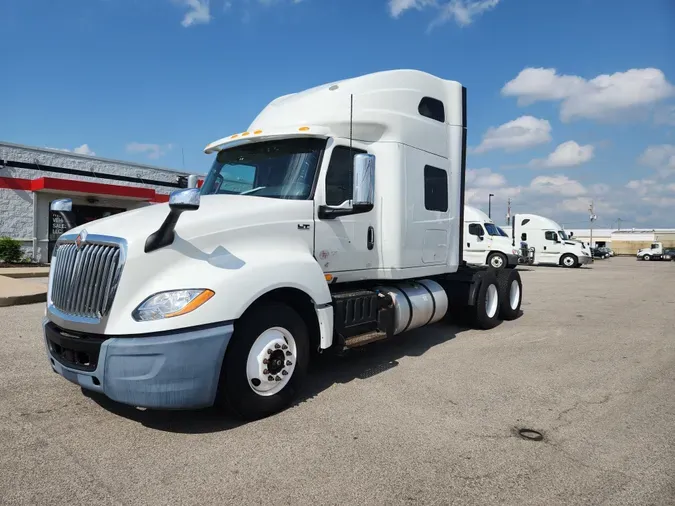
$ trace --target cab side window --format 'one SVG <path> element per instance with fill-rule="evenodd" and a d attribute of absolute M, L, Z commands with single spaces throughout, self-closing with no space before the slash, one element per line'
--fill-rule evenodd
<path fill-rule="evenodd" d="M 353 164 L 354 156 L 358 154 L 365 154 L 367 151 L 346 146 L 336 146 L 333 150 L 326 175 L 325 184 L 326 205 L 338 206 L 344 202 L 351 199 L 353 190 L 352 183 Z"/>
<path fill-rule="evenodd" d="M 550 231 L 546 231 L 545 234 L 545 239 L 547 240 L 556 242 L 558 239 L 557 234 L 554 232 Z"/>
<path fill-rule="evenodd" d="M 483 230 L 480 224 L 470 224 L 469 227 L 469 233 L 470 235 L 479 236 L 483 236 L 484 234 Z"/>

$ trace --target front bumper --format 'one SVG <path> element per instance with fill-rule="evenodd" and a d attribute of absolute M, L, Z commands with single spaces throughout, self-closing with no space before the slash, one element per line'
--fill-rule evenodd
<path fill-rule="evenodd" d="M 578 261 L 580 265 L 584 265 L 593 263 L 593 258 L 589 256 L 583 255 L 581 255 L 578 257 Z"/>
<path fill-rule="evenodd" d="M 187 329 L 140 337 L 123 337 L 89 336 L 72 333 L 56 326 L 46 318 L 43 322 L 43 334 L 48 357 L 55 372 L 81 387 L 104 394 L 114 401 L 138 407 L 162 409 L 192 409 L 212 406 L 216 396 L 223 357 L 233 331 L 232 322 L 207 328 Z"/>
<path fill-rule="evenodd" d="M 512 267 L 517 266 L 520 262 L 520 260 L 521 256 L 517 254 L 507 254 L 507 265 L 508 267 Z"/>

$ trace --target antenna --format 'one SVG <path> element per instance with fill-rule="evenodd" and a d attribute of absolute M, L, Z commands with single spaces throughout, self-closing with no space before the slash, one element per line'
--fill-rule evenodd
<path fill-rule="evenodd" d="M 354 196 L 353 193 L 353 169 L 354 159 L 352 142 L 353 138 L 353 94 L 350 94 L 350 125 L 349 138 L 350 146 L 349 144 L 350 152 L 349 150 L 351 162 L 349 166 L 349 183 L 352 188 L 352 201 Z"/>

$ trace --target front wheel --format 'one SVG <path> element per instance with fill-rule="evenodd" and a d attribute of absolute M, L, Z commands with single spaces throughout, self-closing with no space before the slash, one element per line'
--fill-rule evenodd
<path fill-rule="evenodd" d="M 235 323 L 235 331 L 225 356 L 220 377 L 219 394 L 220 400 L 239 417 L 248 420 L 260 419 L 283 410 L 290 405 L 301 387 L 307 372 L 310 348 L 307 328 L 300 316 L 288 305 L 277 303 L 269 303 L 254 308 Z"/>
<path fill-rule="evenodd" d="M 578 261 L 577 257 L 571 254 L 567 254 L 562 257 L 561 262 L 562 265 L 567 268 L 573 268 L 577 266 L 578 265 Z"/>
<path fill-rule="evenodd" d="M 489 266 L 497 270 L 501 270 L 505 267 L 507 263 L 507 258 L 501 253 L 492 253 L 489 257 L 487 262 Z"/>
<path fill-rule="evenodd" d="M 643 258 L 644 261 L 649 261 L 651 260 L 651 256 L 649 255 L 644 255 Z"/>

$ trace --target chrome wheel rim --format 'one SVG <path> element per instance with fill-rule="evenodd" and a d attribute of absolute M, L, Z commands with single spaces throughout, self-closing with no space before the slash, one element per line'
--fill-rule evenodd
<path fill-rule="evenodd" d="M 297 347 L 293 336 L 287 329 L 280 327 L 272 327 L 260 334 L 249 351 L 246 368 L 247 377 L 249 385 L 256 394 L 263 396 L 269 396 L 277 394 L 286 386 L 292 377 L 297 360 Z"/>

